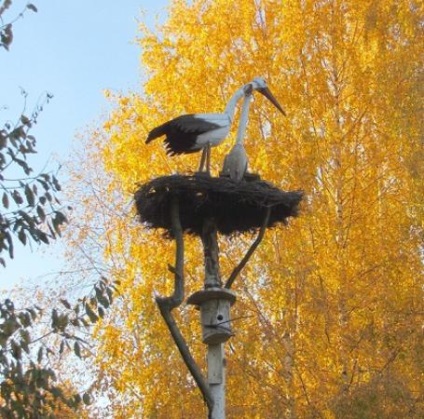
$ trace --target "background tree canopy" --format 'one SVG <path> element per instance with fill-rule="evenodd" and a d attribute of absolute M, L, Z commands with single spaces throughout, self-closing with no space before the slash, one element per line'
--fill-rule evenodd
<path fill-rule="evenodd" d="M 422 287 L 423 145 L 422 105 L 423 93 L 423 8 L 415 1 L 257 1 L 237 3 L 220 0 L 188 2 L 177 0 L 170 6 L 169 19 L 154 32 L 140 24 L 141 63 L 148 76 L 141 93 L 111 96 L 118 107 L 102 128 L 87 135 L 86 145 L 91 151 L 83 172 L 75 173 L 78 183 L 89 178 L 95 193 L 86 201 L 86 226 L 74 234 L 74 242 L 91 244 L 95 234 L 114 278 L 121 279 L 123 296 L 119 306 L 97 332 L 102 351 L 97 363 L 111 394 L 111 409 L 116 416 L 176 417 L 199 416 L 204 406 L 170 339 L 151 296 L 153 292 L 168 294 L 173 281 L 167 276 L 166 261 L 172 262 L 172 245 L 161 238 L 161 232 L 147 231 L 133 222 L 127 206 L 138 183 L 172 172 L 186 173 L 196 170 L 198 155 L 168 158 L 161 143 L 143 145 L 150 129 L 181 114 L 221 111 L 234 90 L 257 76 L 264 76 L 289 116 L 283 120 L 259 96 L 252 106 L 246 142 L 251 170 L 283 189 L 306 191 L 301 216 L 288 227 L 270 231 L 250 266 L 234 285 L 239 297 L 233 310 L 235 334 L 228 353 L 228 416 L 233 417 L 419 417 L 423 415 L 422 334 L 423 291 Z M 201 250 L 197 241 L 188 239 L 186 267 L 188 296 L 202 286 Z M 220 241 L 222 273 L 227 276 L 252 238 L 240 237 Z M 197 314 L 187 307 L 179 320 L 201 364 L 204 351 L 200 341 Z M 212 151 L 213 172 L 217 174 L 233 140 L 228 141 Z"/>

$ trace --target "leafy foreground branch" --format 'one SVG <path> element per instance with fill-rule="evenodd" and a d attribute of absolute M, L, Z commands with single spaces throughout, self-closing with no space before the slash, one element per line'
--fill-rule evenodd
<path fill-rule="evenodd" d="M 33 243 L 40 244 L 47 244 L 61 234 L 60 228 L 67 220 L 60 207 L 60 203 L 56 195 L 61 189 L 60 183 L 52 172 L 42 171 L 36 175 L 28 161 L 30 156 L 37 153 L 36 148 L 36 138 L 29 132 L 37 122 L 40 113 L 53 96 L 47 92 L 31 113 L 27 113 L 27 93 L 21 88 L 21 93 L 23 97 L 23 108 L 15 121 L 6 120 L 0 124 L 0 205 L 1 209 L 0 214 L 0 264 L 7 265 L 3 255 L 7 253 L 10 258 L 14 258 L 14 248 L 17 240 L 24 245 Z M 0 0 L 0 49 L 8 50 L 13 40 L 13 24 L 28 12 L 37 12 L 36 6 L 31 3 L 27 3 L 22 11 L 15 16 L 6 16 L 12 5 L 12 0 Z"/>
<path fill-rule="evenodd" d="M 93 288 L 91 295 L 79 299 L 74 305 L 64 299 L 60 300 L 62 306 L 53 308 L 47 316 L 40 307 L 34 306 L 18 310 L 9 298 L 0 304 L 0 373 L 1 377 L 0 390 L 0 417 L 5 418 L 59 418 L 64 412 L 77 411 L 84 404 L 90 404 L 90 392 L 76 393 L 58 383 L 57 377 L 51 365 L 67 352 L 71 352 L 81 360 L 90 354 L 90 347 L 84 336 L 99 319 L 104 317 L 113 300 L 117 284 L 102 278 Z M 43 323 L 48 321 L 49 327 Z"/>
<path fill-rule="evenodd" d="M 33 169 L 28 162 L 28 157 L 36 152 L 36 139 L 30 132 L 43 108 L 44 103 L 48 103 L 53 95 L 47 94 L 43 102 L 35 108 L 29 117 L 25 115 L 26 103 L 23 112 L 16 123 L 6 122 L 0 132 L 0 195 L 2 211 L 0 211 L 0 254 L 6 252 L 10 258 L 14 257 L 14 245 L 16 240 L 25 245 L 30 243 L 49 244 L 50 240 L 55 239 L 61 234 L 60 228 L 67 220 L 60 207 L 60 202 L 56 195 L 61 190 L 61 186 L 55 175 L 50 172 L 33 173 Z M 5 259 L 0 256 L 0 263 L 5 266 Z M 22 93 L 26 102 L 26 92 Z"/>
<path fill-rule="evenodd" d="M 0 4 L 0 49 L 3 48 L 8 51 L 10 46 L 13 41 L 13 26 L 15 22 L 24 17 L 25 13 L 29 11 L 35 12 L 39 11 L 33 3 L 27 3 L 23 9 L 13 18 L 6 23 L 4 22 L 3 15 L 12 5 L 12 0 L 3 0 Z"/>

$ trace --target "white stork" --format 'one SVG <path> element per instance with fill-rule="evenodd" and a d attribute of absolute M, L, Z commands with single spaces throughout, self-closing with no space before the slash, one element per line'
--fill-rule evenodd
<path fill-rule="evenodd" d="M 269 99 L 279 111 L 285 115 L 285 112 L 268 88 L 264 79 L 256 77 L 253 81 L 245 85 L 235 92 L 229 101 L 223 113 L 191 114 L 180 116 L 157 127 L 150 131 L 146 140 L 146 144 L 159 137 L 165 136 L 164 142 L 167 154 L 172 156 L 174 155 L 191 153 L 203 150 L 199 170 L 202 171 L 206 160 L 206 169 L 209 173 L 210 148 L 218 145 L 228 136 L 233 120 L 236 106 L 239 100 L 244 96 L 249 95 L 255 90 L 259 92 Z"/>
<path fill-rule="evenodd" d="M 234 181 L 239 182 L 242 180 L 247 170 L 248 162 L 247 154 L 244 147 L 244 138 L 248 120 L 248 116 L 252 95 L 246 92 L 244 101 L 243 102 L 239 126 L 237 132 L 236 143 L 224 160 L 222 174 L 228 176 Z"/>

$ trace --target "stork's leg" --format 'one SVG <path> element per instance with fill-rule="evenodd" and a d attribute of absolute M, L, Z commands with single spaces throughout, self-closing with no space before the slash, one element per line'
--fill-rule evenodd
<path fill-rule="evenodd" d="M 206 171 L 209 176 L 210 174 L 210 161 L 211 147 L 210 142 L 208 142 L 206 148 Z"/>
<path fill-rule="evenodd" d="M 199 170 L 197 171 L 202 172 L 205 164 L 205 163 L 207 151 L 207 147 L 206 147 L 202 149 L 202 153 L 200 163 Z"/>

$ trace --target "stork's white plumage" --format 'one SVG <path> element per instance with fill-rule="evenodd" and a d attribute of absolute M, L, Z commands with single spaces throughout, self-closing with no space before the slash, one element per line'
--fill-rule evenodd
<path fill-rule="evenodd" d="M 203 150 L 199 171 L 202 171 L 205 160 L 209 162 L 209 148 L 219 145 L 228 135 L 232 124 L 236 107 L 239 100 L 246 95 L 250 95 L 255 90 L 261 93 L 270 100 L 284 116 L 285 112 L 268 88 L 264 79 L 256 77 L 253 81 L 243 86 L 234 93 L 227 105 L 223 113 L 190 114 L 180 116 L 153 129 L 148 135 L 146 144 L 159 137 L 166 136 L 164 141 L 166 149 L 168 155 L 186 154 Z M 209 171 L 209 164 L 207 162 L 207 171 Z"/>
<path fill-rule="evenodd" d="M 247 170 L 248 164 L 248 160 L 246 151 L 243 144 L 236 143 L 224 160 L 224 164 L 222 172 L 223 175 L 228 176 L 233 180 L 239 183 L 243 178 Z"/>
<path fill-rule="evenodd" d="M 248 116 L 252 95 L 246 92 L 244 101 L 243 102 L 239 126 L 237 132 L 236 143 L 224 160 L 222 174 L 228 176 L 234 181 L 239 182 L 242 180 L 247 170 L 248 162 L 247 154 L 244 147 L 244 138 L 247 127 L 248 120 Z"/>

